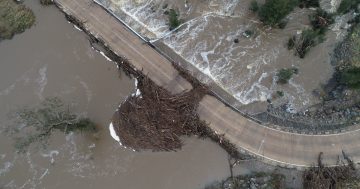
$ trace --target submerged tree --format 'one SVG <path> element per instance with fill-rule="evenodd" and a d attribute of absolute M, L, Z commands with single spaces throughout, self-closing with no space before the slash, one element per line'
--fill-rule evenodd
<path fill-rule="evenodd" d="M 259 13 L 260 20 L 264 22 L 264 24 L 269 25 L 275 25 L 277 24 L 283 19 L 293 10 L 296 5 L 297 7 L 298 1 L 296 0 L 266 0 L 264 4 L 260 7 L 259 11 L 258 15 Z"/>
<path fill-rule="evenodd" d="M 30 108 L 23 108 L 19 110 L 14 113 L 14 121 L 16 124 L 11 126 L 7 128 L 7 132 L 9 132 L 15 137 L 16 141 L 15 146 L 18 151 L 22 152 L 26 151 L 29 146 L 34 143 L 38 143 L 44 146 L 47 142 L 51 135 L 52 131 L 58 130 L 62 132 L 67 133 L 75 131 L 95 131 L 96 129 L 95 124 L 87 118 L 83 118 L 76 115 L 70 112 L 69 107 L 64 105 L 62 101 L 58 98 L 46 98 L 41 104 L 36 107 Z"/>
<path fill-rule="evenodd" d="M 351 88 L 358 89 L 360 88 L 360 68 L 356 67 L 352 67 L 343 71 L 341 74 L 340 82 Z"/>
<path fill-rule="evenodd" d="M 172 30 L 173 30 L 179 26 L 180 26 L 181 22 L 181 20 L 177 17 L 179 16 L 177 12 L 173 9 L 170 9 L 168 16 L 169 22 L 169 29 Z"/>
<path fill-rule="evenodd" d="M 290 79 L 292 78 L 293 74 L 298 74 L 298 69 L 296 68 L 289 68 L 287 69 L 283 68 L 279 70 L 276 75 L 277 77 L 277 83 L 282 84 L 287 84 Z"/>

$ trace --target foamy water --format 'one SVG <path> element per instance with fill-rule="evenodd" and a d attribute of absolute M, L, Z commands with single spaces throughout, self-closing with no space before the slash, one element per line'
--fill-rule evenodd
<path fill-rule="evenodd" d="M 310 94 L 331 77 L 332 71 L 329 61 L 333 45 L 342 37 L 338 37 L 343 31 L 340 26 L 336 26 L 334 30 L 329 32 L 328 38 L 332 38 L 336 32 L 337 37 L 326 41 L 319 47 L 313 48 L 314 54 L 309 53 L 308 58 L 300 59 L 294 56 L 293 52 L 287 50 L 286 43 L 289 37 L 308 27 L 308 16 L 314 10 L 306 9 L 297 9 L 287 17 L 289 21 L 288 26 L 283 30 L 263 28 L 256 17 L 248 11 L 249 1 L 228 0 L 224 1 L 211 0 L 206 2 L 154 0 L 148 1 L 140 0 L 136 1 L 122 0 L 101 0 L 102 4 L 114 12 L 136 31 L 154 41 L 159 40 L 168 46 L 177 54 L 211 79 L 201 78 L 206 83 L 212 80 L 244 105 L 252 103 L 271 99 L 277 91 L 284 91 L 285 95 L 280 101 L 291 104 L 289 111 L 294 112 L 319 101 Z M 287 85 L 283 86 L 276 84 L 276 74 L 279 69 L 297 67 L 302 75 L 296 76 Z M 184 22 L 176 31 L 168 32 L 167 17 L 163 12 L 172 7 L 180 13 L 180 17 Z M 246 38 L 243 34 L 248 29 L 255 33 L 252 37 Z M 330 4 L 333 10 L 337 2 L 326 0 L 324 4 Z M 313 64 L 313 69 L 324 69 L 323 73 L 311 70 L 308 64 Z M 310 82 L 304 77 L 312 78 L 315 80 Z M 234 43 L 234 39 L 239 39 L 239 44 Z"/>

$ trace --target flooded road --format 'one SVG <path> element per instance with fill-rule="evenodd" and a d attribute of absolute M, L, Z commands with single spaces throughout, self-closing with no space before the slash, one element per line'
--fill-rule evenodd
<path fill-rule="evenodd" d="M 36 13 L 37 20 L 36 25 L 22 34 L 15 36 L 14 39 L 0 42 L 0 135 L 0 188 L 80 188 L 124 188 L 128 189 L 149 188 L 159 189 L 164 188 L 182 189 L 187 188 L 201 188 L 206 184 L 216 180 L 220 180 L 228 176 L 227 154 L 216 144 L 207 140 L 201 140 L 193 138 L 185 138 L 183 150 L 176 152 L 163 152 L 159 153 L 145 152 L 136 152 L 123 148 L 111 138 L 108 128 L 112 115 L 120 103 L 129 95 L 134 92 L 135 85 L 133 80 L 117 70 L 116 65 L 91 48 L 86 35 L 75 28 L 64 19 L 64 15 L 54 7 L 41 7 L 37 1 L 25 1 Z M 48 97 L 58 97 L 78 113 L 95 121 L 100 131 L 96 134 L 54 133 L 46 149 L 33 149 L 23 155 L 15 152 L 13 137 L 4 134 L 3 129 L 9 124 L 8 113 L 23 106 L 34 106 Z"/>

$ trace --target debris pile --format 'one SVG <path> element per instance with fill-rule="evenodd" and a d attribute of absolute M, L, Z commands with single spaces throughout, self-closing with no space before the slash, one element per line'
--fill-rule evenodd
<path fill-rule="evenodd" d="M 349 164 L 345 165 L 345 164 L 334 167 L 326 167 L 322 162 L 322 157 L 323 153 L 322 152 L 319 154 L 318 161 L 318 165 L 317 167 L 313 167 L 305 171 L 303 176 L 304 182 L 304 188 L 311 189 L 334 189 L 338 188 L 339 185 L 355 178 L 355 166 L 351 159 L 347 157 L 345 153 L 343 151 L 344 158 L 347 162 Z"/>
<path fill-rule="evenodd" d="M 159 87 L 155 84 L 146 76 L 141 76 L 138 80 L 138 88 L 141 92 L 141 96 L 131 96 L 123 103 L 115 114 L 113 120 L 115 130 L 120 139 L 122 144 L 135 150 L 146 149 L 150 149 L 156 151 L 168 151 L 181 148 L 182 143 L 179 137 L 183 135 L 193 135 L 206 136 L 208 130 L 205 122 L 200 120 L 197 113 L 197 107 L 199 102 L 207 92 L 206 88 L 202 86 L 195 87 L 191 91 L 185 92 L 175 95 L 173 95 L 165 89 Z"/>

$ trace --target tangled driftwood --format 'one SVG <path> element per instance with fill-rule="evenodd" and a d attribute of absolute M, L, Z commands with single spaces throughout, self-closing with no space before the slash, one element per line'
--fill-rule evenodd
<path fill-rule="evenodd" d="M 321 152 L 318 157 L 318 165 L 317 167 L 313 167 L 308 170 L 305 171 L 303 176 L 304 182 L 304 188 L 309 189 L 336 189 L 338 184 L 354 177 L 354 165 L 352 161 L 347 157 L 345 153 L 343 153 L 344 157 L 348 164 L 346 165 L 341 165 L 334 167 L 327 167 L 322 163 L 322 159 L 323 153 Z"/>
<path fill-rule="evenodd" d="M 199 86 L 188 92 L 184 92 L 177 95 L 173 95 L 166 90 L 157 86 L 147 77 L 139 77 L 138 87 L 141 92 L 141 97 L 131 96 L 121 106 L 115 115 L 114 120 L 115 130 L 124 145 L 135 149 L 172 150 L 181 148 L 181 141 L 179 136 L 184 135 L 190 135 L 194 134 L 199 135 L 205 135 L 206 129 L 206 124 L 199 119 L 197 112 L 197 105 L 206 93 L 206 88 Z"/>

